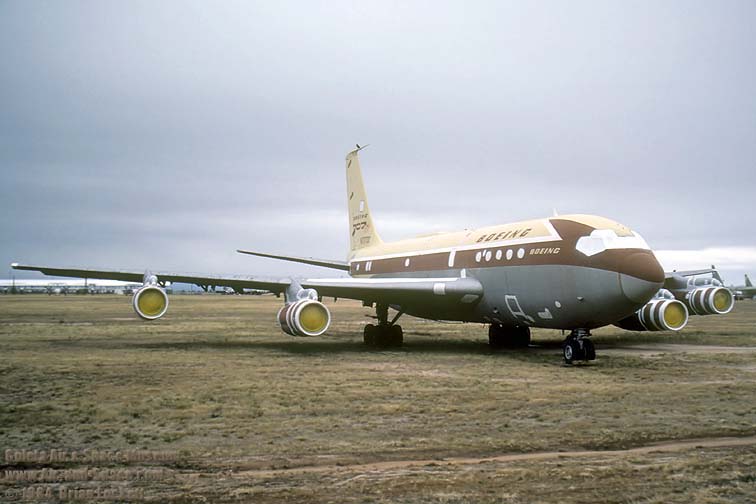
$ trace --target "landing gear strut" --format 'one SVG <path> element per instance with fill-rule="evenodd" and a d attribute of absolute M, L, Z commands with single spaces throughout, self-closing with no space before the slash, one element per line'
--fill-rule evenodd
<path fill-rule="evenodd" d="M 400 310 L 390 322 L 388 319 L 388 305 L 376 304 L 376 317 L 379 323 L 377 325 L 369 324 L 364 327 L 363 340 L 366 346 L 385 348 L 390 347 L 401 347 L 403 343 L 403 332 L 401 327 L 395 323 L 404 312 Z"/>
<path fill-rule="evenodd" d="M 489 346 L 494 349 L 501 348 L 522 348 L 527 347 L 530 343 L 530 331 L 529 327 L 506 327 L 500 324 L 491 324 L 489 328 Z"/>
<path fill-rule="evenodd" d="M 566 364 L 571 364 L 575 361 L 586 361 L 595 360 L 596 356 L 594 345 L 590 339 L 590 331 L 583 329 L 573 329 L 570 334 L 565 340 L 562 346 L 564 359 Z"/>

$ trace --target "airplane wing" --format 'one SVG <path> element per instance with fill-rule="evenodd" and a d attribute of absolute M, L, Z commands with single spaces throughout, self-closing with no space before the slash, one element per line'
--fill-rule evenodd
<path fill-rule="evenodd" d="M 107 279 L 135 282 L 142 282 L 146 274 L 156 276 L 159 283 L 172 282 L 195 284 L 204 288 L 229 287 L 239 292 L 245 288 L 264 290 L 279 294 L 285 292 L 292 283 L 298 283 L 301 287 L 315 289 L 320 296 L 353 299 L 365 302 L 380 302 L 390 304 L 401 304 L 407 301 L 415 303 L 424 301 L 473 303 L 483 295 L 483 288 L 478 280 L 471 278 L 448 277 L 438 278 L 403 278 L 381 279 L 340 278 L 295 280 L 289 279 L 275 279 L 238 275 L 201 275 L 155 271 L 135 271 L 53 267 L 29 265 L 13 263 L 12 268 L 20 270 L 37 271 L 50 276 Z"/>
<path fill-rule="evenodd" d="M 674 285 L 679 284 L 682 279 L 687 277 L 711 274 L 712 278 L 718 281 L 724 286 L 724 281 L 713 264 L 709 269 L 679 271 L 665 272 L 665 287 L 668 285 Z"/>
<path fill-rule="evenodd" d="M 238 275 L 197 275 L 189 273 L 178 273 L 154 271 L 142 271 L 106 270 L 83 268 L 67 268 L 14 264 L 10 265 L 15 269 L 41 272 L 46 275 L 53 276 L 117 280 L 133 282 L 142 282 L 146 274 L 155 275 L 160 283 L 173 282 L 195 284 L 204 288 L 220 286 L 229 287 L 240 292 L 245 288 L 252 289 L 266 290 L 277 294 L 285 291 L 291 283 L 291 279 L 275 279 Z"/>
<path fill-rule="evenodd" d="M 665 278 L 671 278 L 676 276 L 681 277 L 685 277 L 703 275 L 716 273 L 716 269 L 712 268 L 707 269 L 693 270 L 682 271 L 665 272 Z"/>

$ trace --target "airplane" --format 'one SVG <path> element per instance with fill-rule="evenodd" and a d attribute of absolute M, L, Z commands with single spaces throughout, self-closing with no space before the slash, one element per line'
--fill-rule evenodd
<path fill-rule="evenodd" d="M 71 280 L 53 279 L 49 280 L 31 279 L 17 279 L 0 279 L 0 292 L 7 293 L 17 292 L 26 293 L 45 293 L 58 295 L 70 292 L 85 292 L 89 293 L 114 292 L 130 292 L 142 287 L 142 283 L 112 281 L 108 280 L 88 281 L 85 279 Z"/>
<path fill-rule="evenodd" d="M 748 275 L 745 273 L 745 284 L 741 286 L 734 286 L 730 288 L 735 294 L 736 299 L 740 300 L 748 298 L 756 299 L 756 287 L 754 287 Z"/>
<path fill-rule="evenodd" d="M 266 290 L 285 298 L 276 318 L 282 331 L 292 336 L 317 336 L 327 332 L 332 316 L 321 300 L 325 297 L 354 299 L 375 310 L 377 323 L 365 325 L 362 341 L 370 347 L 394 347 L 403 345 L 403 329 L 396 323 L 404 314 L 427 319 L 487 324 L 491 348 L 528 346 L 531 328 L 548 328 L 569 331 L 562 345 L 565 363 L 594 360 L 596 356 L 590 330 L 612 324 L 632 331 L 680 331 L 687 323 L 689 315 L 727 314 L 734 306 L 733 294 L 714 279 L 703 284 L 697 276 L 717 273 L 714 269 L 665 273 L 644 238 L 626 226 L 602 216 L 579 214 L 549 217 L 450 233 L 428 235 L 385 243 L 377 232 L 368 203 L 359 160 L 360 145 L 346 155 L 347 202 L 349 221 L 350 248 L 346 261 L 289 256 L 239 249 L 240 253 L 324 267 L 349 273 L 349 277 L 335 278 L 274 279 L 251 276 L 196 275 L 153 271 L 128 271 L 11 264 L 14 269 L 38 271 L 48 275 L 139 281 L 144 285 L 134 293 L 132 304 L 136 313 L 145 320 L 160 319 L 168 309 L 169 301 L 164 289 L 165 282 L 193 283 L 206 290 L 221 286 L 240 292 L 246 289 Z"/>

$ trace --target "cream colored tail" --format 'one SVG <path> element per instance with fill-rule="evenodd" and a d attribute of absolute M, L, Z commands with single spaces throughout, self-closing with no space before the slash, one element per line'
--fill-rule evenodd
<path fill-rule="evenodd" d="M 350 232 L 350 252 L 349 257 L 351 258 L 356 250 L 367 247 L 381 244 L 382 242 L 375 228 L 369 208 L 361 171 L 358 153 L 363 148 L 359 147 L 347 154 L 346 158 L 347 190 Z"/>

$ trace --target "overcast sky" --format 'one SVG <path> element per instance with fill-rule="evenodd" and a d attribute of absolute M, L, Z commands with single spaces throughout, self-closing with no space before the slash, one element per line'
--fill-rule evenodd
<path fill-rule="evenodd" d="M 235 254 L 236 247 L 343 260 L 348 242 L 343 156 L 357 143 L 371 143 L 361 158 L 372 210 L 383 239 L 398 239 L 430 231 L 460 229 L 565 213 L 594 213 L 618 220 L 643 234 L 668 268 L 704 268 L 715 260 L 727 282 L 742 283 L 742 273 L 756 271 L 756 1 L 545 2 L 383 2 L 0 2 L 0 261 L 221 273 L 334 275 L 331 271 Z"/>

